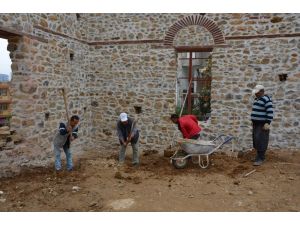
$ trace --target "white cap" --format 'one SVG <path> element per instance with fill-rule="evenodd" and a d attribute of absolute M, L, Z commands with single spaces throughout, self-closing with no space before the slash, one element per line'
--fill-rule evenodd
<path fill-rule="evenodd" d="M 258 93 L 259 91 L 264 90 L 264 86 L 262 85 L 256 85 L 254 89 L 252 91 L 252 95 L 254 95 Z"/>
<path fill-rule="evenodd" d="M 128 117 L 126 113 L 121 113 L 120 116 L 120 120 L 123 122 L 128 120 Z"/>

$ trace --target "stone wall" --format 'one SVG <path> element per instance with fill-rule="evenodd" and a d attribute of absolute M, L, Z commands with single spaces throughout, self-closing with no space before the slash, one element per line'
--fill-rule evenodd
<path fill-rule="evenodd" d="M 197 13 L 193 14 L 166 14 L 168 13 L 159 14 L 155 13 L 151 14 L 143 14 L 122 13 L 118 14 L 91 14 L 88 18 L 89 28 L 88 32 L 90 41 L 133 40 L 163 39 L 167 30 L 175 23 L 187 16 L 198 15 Z M 225 36 L 242 36 L 256 35 L 285 34 L 300 33 L 300 14 L 264 13 L 259 14 L 257 13 L 246 14 L 238 13 L 220 13 L 216 14 L 212 13 L 208 13 L 204 16 L 215 22 L 222 31 Z"/>
<path fill-rule="evenodd" d="M 38 28 L 39 27 L 48 29 L 54 32 L 58 32 L 72 38 L 76 38 L 84 41 L 87 37 L 87 31 L 86 20 L 87 22 L 86 14 L 80 14 L 80 18 L 78 20 L 76 14 L 47 14 L 43 13 L 25 14 L 24 13 L 20 14 L 11 13 L 9 14 L 0 14 L 0 27 L 8 28 L 18 32 L 22 32 L 26 34 L 29 34 L 44 37 L 46 34 L 41 34 Z"/>
<path fill-rule="evenodd" d="M 76 154 L 81 154 L 89 144 L 91 126 L 90 119 L 90 109 L 89 94 L 85 84 L 88 80 L 89 72 L 88 46 L 79 41 L 66 37 L 52 33 L 46 30 L 42 30 L 33 26 L 35 24 L 43 18 L 48 21 L 46 28 L 53 28 L 55 27 L 50 18 L 54 19 L 56 15 L 49 15 L 45 18 L 44 14 L 40 15 L 17 15 L 14 21 L 13 15 L 1 15 L 1 27 L 3 27 L 3 21 L 10 23 L 4 28 L 9 28 L 9 31 L 16 32 L 15 38 L 13 35 L 8 38 L 9 43 L 8 48 L 12 61 L 12 70 L 13 74 L 12 79 L 13 113 L 11 124 L 11 129 L 16 131 L 23 141 L 13 148 L 0 151 L 0 163 L 1 171 L 0 176 L 9 176 L 19 172 L 22 168 L 30 166 L 49 166 L 53 161 L 52 139 L 58 127 L 60 121 L 66 121 L 65 109 L 61 89 L 66 88 L 69 110 L 70 115 L 77 114 L 83 117 L 80 127 L 80 137 L 76 142 L 73 149 Z M 74 35 L 71 30 L 68 23 L 63 24 L 69 28 L 63 29 L 62 27 L 62 32 L 70 31 L 70 35 Z M 23 29 L 15 30 L 14 28 L 24 25 Z M 71 15 L 65 15 L 66 22 Z M 32 31 L 25 28 L 31 25 Z M 73 59 L 72 61 L 69 54 L 73 54 Z M 57 23 L 64 20 L 60 18 Z M 85 107 L 86 113 L 83 112 Z"/>
<path fill-rule="evenodd" d="M 258 82 L 266 86 L 266 93 L 272 96 L 275 109 L 275 117 L 272 127 L 270 142 L 271 148 L 299 148 L 297 137 L 299 130 L 297 123 L 299 102 L 299 95 L 295 91 L 300 88 L 298 82 L 299 76 L 299 34 L 298 37 L 300 19 L 299 14 L 206 14 L 205 16 L 215 22 L 222 31 L 225 37 L 227 46 L 214 48 L 213 52 L 212 87 L 212 118 L 209 126 L 204 129 L 205 136 L 211 138 L 219 133 L 232 134 L 237 137 L 237 146 L 239 150 L 252 147 L 250 113 L 252 103 L 251 90 Z M 171 25 L 188 15 L 186 14 L 153 14 L 149 15 L 137 14 L 109 14 L 102 17 L 92 16 L 89 21 L 92 28 L 89 40 L 116 41 L 133 41 L 131 45 L 127 45 L 127 49 L 133 49 L 134 41 L 150 39 L 164 40 L 164 35 Z M 212 35 L 204 28 L 199 26 L 188 26 L 178 31 L 174 38 L 173 46 L 209 46 L 213 45 Z M 137 51 L 132 54 L 129 50 L 127 58 L 136 61 L 142 55 Z M 287 73 L 289 77 L 286 82 L 280 82 L 277 75 L 281 73 Z M 125 74 L 131 72 L 131 67 L 125 68 L 122 62 L 117 64 Z M 167 133 L 158 129 L 156 138 Z M 107 48 L 114 49 L 118 47 L 122 49 L 121 45 L 111 45 Z M 287 112 L 287 103 L 295 112 Z M 165 142 L 161 145 L 161 149 L 165 148 L 169 143 Z M 177 129 L 169 123 L 168 130 Z M 107 61 L 116 61 L 108 56 Z M 170 108 L 165 112 L 171 112 L 175 110 Z M 289 120 L 291 125 L 286 124 L 285 120 Z M 283 34 L 287 34 L 287 37 L 279 37 Z M 104 51 L 103 55 L 109 55 L 108 52 Z M 177 62 L 172 65 L 177 68 Z M 113 90 L 109 95 L 114 96 Z M 168 51 L 161 48 L 161 52 Z M 117 52 L 116 59 L 120 57 Z M 281 93 L 279 98 L 276 93 Z M 175 90 L 175 84 L 171 89 Z M 105 59 L 100 62 L 104 63 Z M 286 115 L 289 119 L 284 118 Z M 175 79 L 175 72 L 173 78 Z"/>
<path fill-rule="evenodd" d="M 195 25 L 193 26 L 189 26 L 180 30 L 176 35 L 174 38 L 174 43 L 173 41 L 174 46 L 210 46 L 214 45 L 214 41 L 211 33 L 206 30 L 205 28 Z"/>
<path fill-rule="evenodd" d="M 74 146 L 74 152 L 77 156 L 94 147 L 109 151 L 119 149 L 115 126 L 120 112 L 128 112 L 130 116 L 139 118 L 139 127 L 141 131 L 141 150 L 164 150 L 170 143 L 176 128 L 169 120 L 169 115 L 175 111 L 176 97 L 177 54 L 174 47 L 184 45 L 200 47 L 213 46 L 212 89 L 212 116 L 209 124 L 204 130 L 207 139 L 221 133 L 233 133 L 238 139 L 238 149 L 251 148 L 251 125 L 249 120 L 251 104 L 251 90 L 258 82 L 266 86 L 266 93 L 272 95 L 275 107 L 275 118 L 272 126 L 270 144 L 272 148 L 299 148 L 300 143 L 297 136 L 300 132 L 298 119 L 300 106 L 299 89 L 299 44 L 300 14 L 206 14 L 205 17 L 214 22 L 220 29 L 226 44 L 214 46 L 214 34 L 210 33 L 206 27 L 195 25 L 182 27 L 174 36 L 173 46 L 168 46 L 164 44 L 164 38 L 172 25 L 188 16 L 200 14 L 80 14 L 79 18 L 74 14 L 0 14 L 0 30 L 16 34 L 9 37 L 9 49 L 11 53 L 13 77 L 12 83 L 13 107 L 12 127 L 23 141 L 10 150 L 0 151 L 0 160 L 1 176 L 7 176 L 18 172 L 22 167 L 51 165 L 53 158 L 51 140 L 60 121 L 65 119 L 65 111 L 60 89 L 66 87 L 70 113 L 83 116 L 80 131 L 80 138 Z M 289 74 L 286 82 L 280 82 L 277 76 L 282 73 Z M 137 113 L 137 107 L 141 108 L 141 113 Z"/>
<path fill-rule="evenodd" d="M 94 77 L 90 87 L 92 106 L 92 116 L 93 126 L 95 130 L 94 136 L 97 141 L 101 141 L 102 147 L 109 149 L 118 149 L 118 141 L 116 135 L 116 123 L 121 112 L 126 112 L 131 116 L 139 119 L 138 126 L 141 131 L 141 137 L 140 141 L 142 149 L 159 149 L 167 143 L 169 143 L 174 129 L 170 126 L 169 115 L 175 110 L 175 90 L 174 92 L 176 68 L 175 53 L 174 49 L 163 50 L 153 45 L 146 44 L 140 45 L 108 46 L 95 47 L 90 53 L 91 58 L 90 63 L 90 67 L 94 73 Z M 137 113 L 135 107 L 141 107 L 141 114 Z"/>
<path fill-rule="evenodd" d="M 207 14 L 208 17 L 215 21 L 222 31 L 224 32 L 225 36 L 244 36 L 257 35 L 284 34 L 299 33 L 300 29 L 300 14 L 295 14 L 270 13 L 250 13 L 245 14 L 241 13 L 235 13 L 233 14 Z"/>
<path fill-rule="evenodd" d="M 249 115 L 251 111 L 252 101 L 251 92 L 254 86 L 259 83 L 265 86 L 265 92 L 273 99 L 275 117 L 271 125 L 270 142 L 270 146 L 274 148 L 299 148 L 299 142 L 296 136 L 300 133 L 299 126 L 299 90 L 300 86 L 299 79 L 300 75 L 299 54 L 299 38 L 275 38 L 273 39 L 264 38 L 253 40 L 244 40 L 228 41 L 229 47 L 221 49 L 219 48 L 215 49 L 213 55 L 213 64 L 212 101 L 211 106 L 213 110 L 212 115 L 212 133 L 223 133 L 229 130 L 239 138 L 241 147 L 246 148 L 251 148 L 252 144 L 251 127 L 251 123 L 249 119 Z M 278 75 L 284 73 L 288 74 L 287 81 L 281 82 Z"/>

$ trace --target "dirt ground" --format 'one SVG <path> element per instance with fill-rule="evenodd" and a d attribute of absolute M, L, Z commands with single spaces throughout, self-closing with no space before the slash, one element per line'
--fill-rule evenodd
<path fill-rule="evenodd" d="M 29 169 L 17 177 L 0 179 L 0 211 L 4 212 L 9 211 L 84 211 L 145 211 L 149 212 L 182 211 L 202 212 L 211 211 L 300 211 L 300 151 L 271 151 L 267 153 L 267 161 L 260 167 L 253 167 L 251 160 L 254 156 L 254 152 L 250 152 L 237 159 L 218 152 L 210 156 L 211 164 L 208 169 L 202 169 L 191 161 L 185 169 L 175 169 L 170 163 L 170 159 L 154 152 L 141 153 L 141 165 L 137 168 L 131 166 L 131 156 L 127 157 L 125 165 L 121 168 L 117 167 L 117 151 L 105 156 L 99 151 L 90 152 L 84 158 L 76 159 L 76 152 L 74 162 L 76 166 L 74 171 L 55 174 L 52 168 L 41 168 Z M 248 176 L 244 176 L 255 169 L 257 170 Z"/>

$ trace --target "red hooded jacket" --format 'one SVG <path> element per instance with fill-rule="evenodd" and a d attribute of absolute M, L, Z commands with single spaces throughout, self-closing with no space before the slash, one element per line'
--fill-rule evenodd
<path fill-rule="evenodd" d="M 202 130 L 200 126 L 198 125 L 198 121 L 196 117 L 197 116 L 191 115 L 184 115 L 178 119 L 178 126 L 183 135 L 183 137 L 189 139 L 195 135 L 196 135 Z"/>

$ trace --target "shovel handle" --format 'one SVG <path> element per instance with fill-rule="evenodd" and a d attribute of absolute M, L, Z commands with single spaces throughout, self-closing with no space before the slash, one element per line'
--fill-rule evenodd
<path fill-rule="evenodd" d="M 69 120 L 70 118 L 69 117 L 68 106 L 67 101 L 65 88 L 62 88 L 62 92 L 64 100 L 64 102 L 66 113 L 68 123 L 68 125 L 70 121 Z"/>

